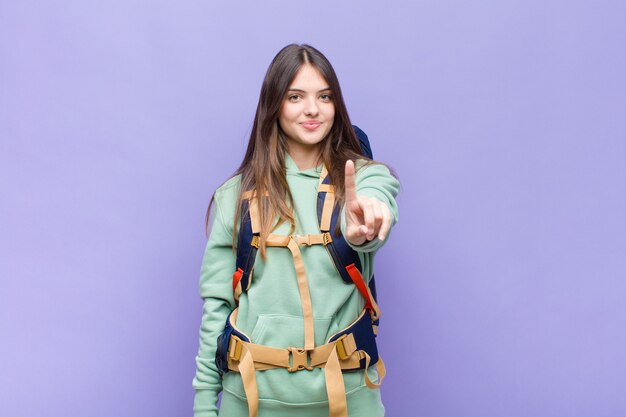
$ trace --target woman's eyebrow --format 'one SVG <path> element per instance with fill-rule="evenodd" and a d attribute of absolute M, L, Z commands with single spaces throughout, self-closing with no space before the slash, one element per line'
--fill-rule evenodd
<path fill-rule="evenodd" d="M 300 89 L 295 88 L 291 88 L 287 91 L 292 91 L 305 93 L 307 91 Z M 318 93 L 326 91 L 331 89 L 329 86 L 318 91 Z"/>

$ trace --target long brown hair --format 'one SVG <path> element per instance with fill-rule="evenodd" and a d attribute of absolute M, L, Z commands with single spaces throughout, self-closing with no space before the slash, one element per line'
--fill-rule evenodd
<path fill-rule="evenodd" d="M 336 201 L 342 206 L 344 199 L 344 168 L 347 160 L 368 159 L 363 155 L 357 138 L 351 124 L 336 74 L 328 59 L 318 50 L 307 44 L 290 44 L 279 51 L 272 61 L 266 73 L 261 89 L 255 117 L 246 152 L 241 164 L 233 176 L 241 175 L 241 186 L 236 206 L 234 222 L 233 248 L 236 244 L 237 230 L 242 204 L 242 193 L 255 189 L 260 202 L 261 243 L 260 247 L 261 255 L 265 258 L 265 239 L 275 227 L 287 222 L 291 225 L 290 234 L 295 230 L 295 220 L 292 209 L 292 195 L 287 182 L 285 172 L 285 154 L 288 148 L 287 139 L 278 122 L 279 114 L 289 88 L 299 69 L 306 64 L 310 64 L 318 70 L 328 83 L 335 109 L 334 122 L 328 134 L 320 144 L 320 160 L 327 168 L 331 184 L 335 185 Z M 213 195 L 206 216 L 207 228 L 210 210 L 214 197 Z M 276 215 L 279 221 L 274 225 Z"/>

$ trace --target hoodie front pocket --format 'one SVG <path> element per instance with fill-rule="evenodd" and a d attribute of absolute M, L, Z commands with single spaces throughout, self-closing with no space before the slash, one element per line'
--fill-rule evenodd
<path fill-rule="evenodd" d="M 296 347 L 300 347 L 304 346 L 304 321 L 302 317 L 283 314 L 260 314 L 251 335 L 252 343 L 259 344 L 279 348 Z M 324 344 L 332 319 L 330 316 L 325 318 L 314 318 L 314 325 L 315 345 L 318 346 Z"/>

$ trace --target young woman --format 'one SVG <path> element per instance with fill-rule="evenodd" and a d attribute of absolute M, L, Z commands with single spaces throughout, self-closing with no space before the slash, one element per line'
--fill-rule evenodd
<path fill-rule="evenodd" d="M 210 232 L 201 269 L 200 292 L 204 302 L 196 376 L 193 383 L 195 390 L 194 417 L 214 417 L 218 415 L 217 394 L 222 391 L 219 416 L 295 417 L 300 416 L 384 416 L 384 411 L 377 383 L 384 375 L 384 367 L 372 345 L 379 312 L 366 285 L 372 275 L 374 255 L 386 240 L 398 216 L 396 201 L 399 183 L 386 166 L 364 157 L 350 121 L 335 72 L 326 57 L 312 46 L 291 44 L 282 49 L 272 61 L 264 79 L 247 151 L 236 174 L 215 191 L 207 216 L 213 204 Z M 342 237 L 358 260 L 341 273 L 328 247 L 339 243 Z M 259 253 L 248 278 L 237 262 L 237 244 L 257 248 Z M 245 225 L 251 228 L 252 243 L 244 242 Z M 369 323 L 356 332 L 354 323 Z"/>

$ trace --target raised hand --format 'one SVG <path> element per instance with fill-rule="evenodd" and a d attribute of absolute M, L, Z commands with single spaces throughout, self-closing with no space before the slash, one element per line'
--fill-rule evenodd
<path fill-rule="evenodd" d="M 386 204 L 375 198 L 364 196 L 358 196 L 356 190 L 356 183 L 354 162 L 347 160 L 345 167 L 345 202 L 346 238 L 352 245 L 357 246 L 375 238 L 377 235 L 379 239 L 384 240 L 389 230 L 391 223 L 391 213 L 389 208 Z"/>

